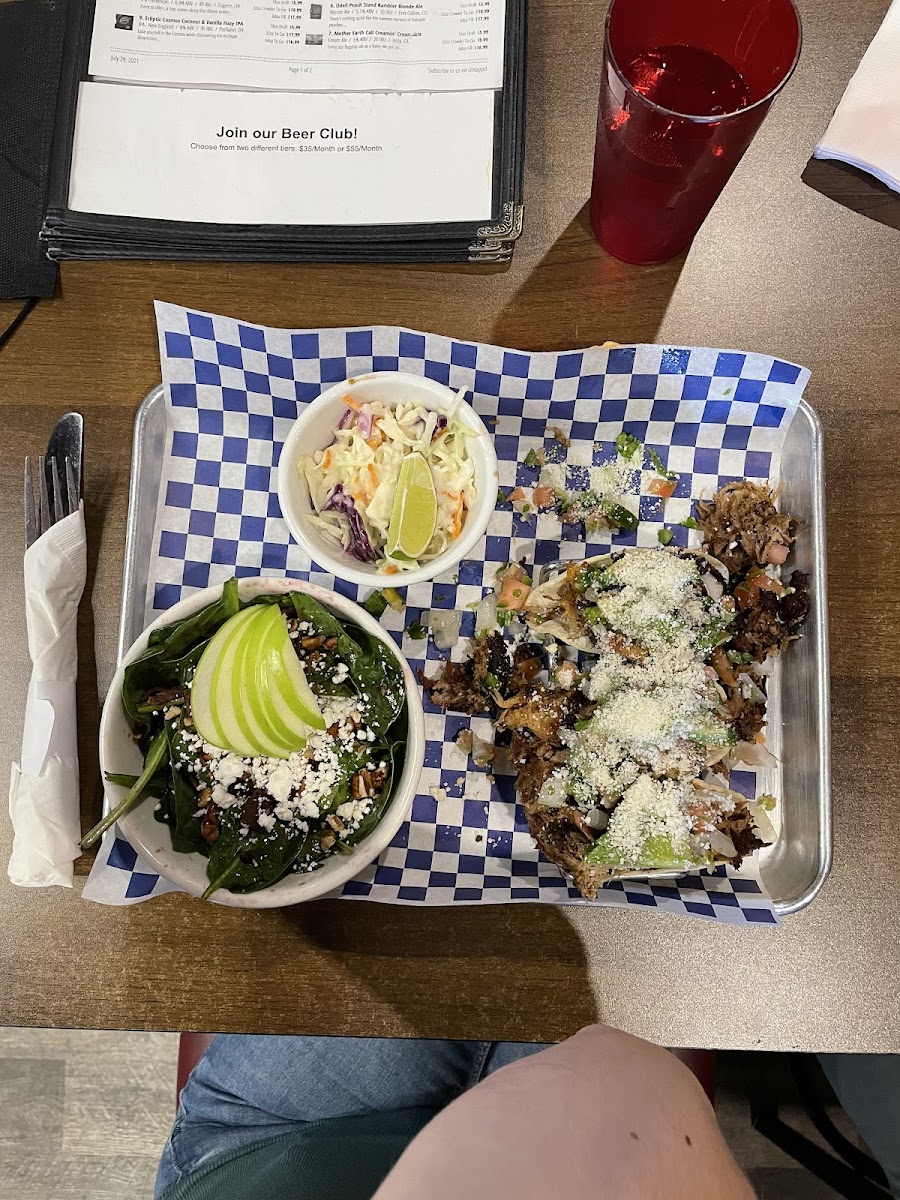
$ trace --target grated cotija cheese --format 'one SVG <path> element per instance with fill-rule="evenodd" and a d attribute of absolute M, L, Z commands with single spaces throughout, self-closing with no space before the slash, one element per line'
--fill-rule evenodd
<path fill-rule="evenodd" d="M 689 857 L 691 853 L 689 839 L 692 821 L 687 809 L 693 790 L 691 780 L 656 779 L 643 772 L 625 792 L 611 815 L 605 836 L 609 844 L 625 862 L 638 862 L 649 838 L 660 838 L 670 842 L 676 853 Z"/>

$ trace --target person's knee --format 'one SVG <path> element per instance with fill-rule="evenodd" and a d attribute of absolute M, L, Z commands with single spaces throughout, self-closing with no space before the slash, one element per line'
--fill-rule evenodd
<path fill-rule="evenodd" d="M 723 1140 L 705 1093 L 689 1069 L 667 1050 L 614 1030 L 594 1025 L 561 1044 L 499 1070 L 440 1114 L 415 1140 L 378 1194 L 380 1200 L 408 1200 L 426 1193 L 435 1200 L 466 1196 L 472 1200 L 543 1196 L 550 1187 L 562 1192 L 617 1196 L 617 1200 L 689 1200 L 746 1200 L 754 1195 Z"/>

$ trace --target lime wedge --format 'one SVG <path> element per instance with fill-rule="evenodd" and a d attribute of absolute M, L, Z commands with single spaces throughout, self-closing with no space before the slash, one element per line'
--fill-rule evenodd
<path fill-rule="evenodd" d="M 427 548 L 433 536 L 437 520 L 437 503 L 434 482 L 431 469 L 421 453 L 412 453 L 405 458 L 401 466 L 394 498 L 388 533 L 388 553 L 392 555 L 398 550 L 410 559 L 418 560 Z"/>

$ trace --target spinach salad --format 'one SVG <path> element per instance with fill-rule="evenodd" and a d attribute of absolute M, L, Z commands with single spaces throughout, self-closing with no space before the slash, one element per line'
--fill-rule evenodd
<path fill-rule="evenodd" d="M 125 797 L 83 841 L 85 849 L 145 797 L 156 799 L 155 817 L 168 826 L 175 851 L 202 853 L 208 860 L 206 899 L 220 888 L 249 893 L 271 885 L 291 872 L 311 872 L 334 853 L 348 853 L 378 825 L 401 770 L 407 733 L 405 688 L 401 667 L 387 646 L 355 624 L 339 619 L 305 593 L 267 594 L 240 601 L 236 578 L 225 583 L 220 599 L 190 616 L 152 632 L 145 652 L 126 668 L 121 701 L 145 761 L 140 777 L 107 773 L 107 780 L 129 788 Z"/>

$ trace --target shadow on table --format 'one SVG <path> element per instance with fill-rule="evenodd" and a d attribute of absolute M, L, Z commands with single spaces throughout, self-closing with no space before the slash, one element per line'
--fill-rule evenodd
<path fill-rule="evenodd" d="M 558 238 L 531 274 L 498 315 L 489 337 L 494 343 L 526 350 L 557 350 L 578 348 L 611 340 L 628 344 L 654 341 L 687 256 L 683 255 L 669 262 L 650 266 L 637 266 L 618 261 L 601 248 L 591 232 L 586 204 Z"/>
<path fill-rule="evenodd" d="M 429 1037 L 466 1036 L 477 1039 L 554 1041 L 598 1019 L 583 947 L 560 907 L 547 904 L 459 905 L 440 908 L 331 901 L 279 911 L 280 919 L 289 923 L 297 933 L 339 960 L 343 969 L 397 1014 L 408 1035 Z"/>

